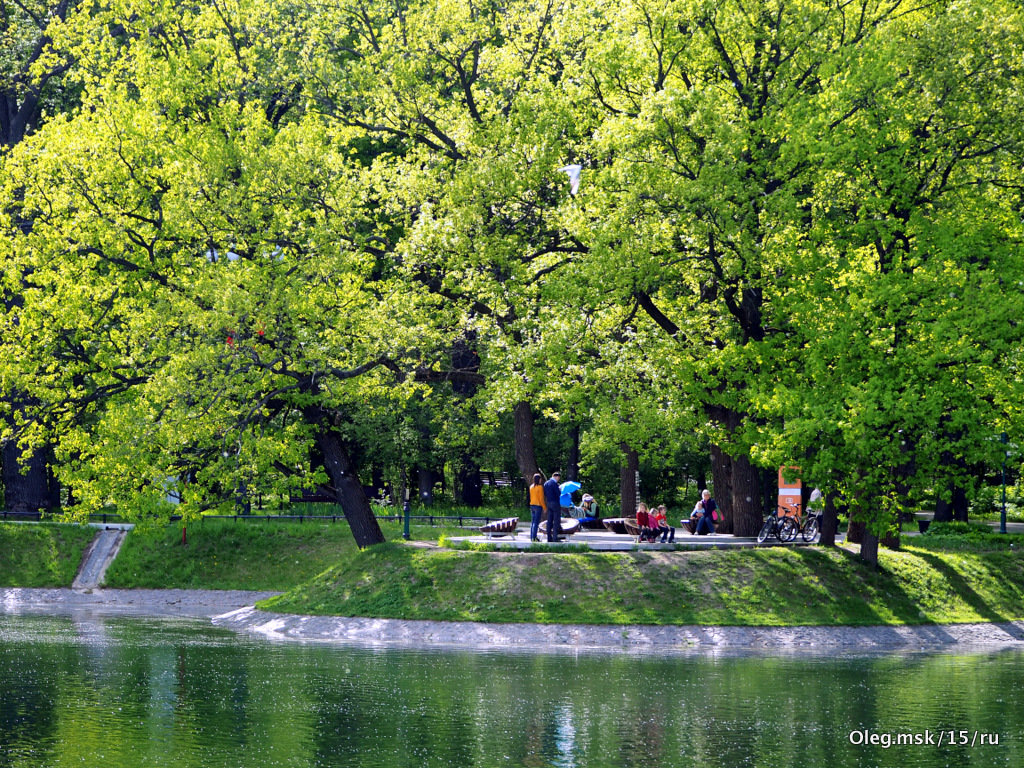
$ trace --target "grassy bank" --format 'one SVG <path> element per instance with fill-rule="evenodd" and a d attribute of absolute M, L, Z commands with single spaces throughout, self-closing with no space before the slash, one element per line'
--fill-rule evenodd
<path fill-rule="evenodd" d="M 151 588 L 285 590 L 303 584 L 340 561 L 346 561 L 358 553 L 348 526 L 343 523 L 281 521 L 267 522 L 209 520 L 188 525 L 187 546 L 182 545 L 181 525 L 134 529 L 107 572 L 105 586 L 113 588 Z M 400 538 L 400 529 L 397 524 L 383 523 L 386 538 Z M 437 539 L 440 528 L 416 528 L 415 535 Z"/>
<path fill-rule="evenodd" d="M 70 586 L 77 572 L 84 551 L 95 534 L 95 529 L 73 525 L 2 523 L 0 527 L 0 585 L 11 587 L 65 587 Z"/>
<path fill-rule="evenodd" d="M 851 551 L 802 548 L 604 553 L 592 552 L 491 552 L 402 545 L 398 523 L 382 525 L 390 543 L 359 552 L 344 523 L 208 521 L 189 525 L 187 546 L 182 546 L 180 525 L 133 530 L 107 574 L 106 587 L 128 588 L 260 589 L 286 592 L 260 606 L 280 612 L 415 619 L 608 624 L 811 625 L 857 625 L 1024 620 L 1024 536 L 998 536 L 980 527 L 933 526 L 936 533 L 906 539 L 903 552 L 881 551 L 881 568 L 872 572 Z M 74 526 L 0 524 L 0 586 L 69 586 L 94 529 Z M 413 538 L 425 544 L 457 531 L 413 526 Z"/>
<path fill-rule="evenodd" d="M 868 570 L 851 551 L 785 548 L 679 552 L 576 553 L 561 555 L 414 549 L 394 543 L 353 554 L 309 582 L 260 605 L 267 610 L 308 614 L 502 622 L 628 624 L 789 625 L 860 625 L 989 621 L 1024 619 L 1024 558 L 1015 551 L 956 552 L 908 547 L 903 552 L 883 552 L 880 570 Z"/>

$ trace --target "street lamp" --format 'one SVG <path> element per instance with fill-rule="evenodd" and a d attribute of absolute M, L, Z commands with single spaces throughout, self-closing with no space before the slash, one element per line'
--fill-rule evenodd
<path fill-rule="evenodd" d="M 410 512 L 411 508 L 409 498 L 409 490 L 406 486 L 404 494 L 403 512 L 404 518 L 403 539 L 407 541 L 410 539 Z"/>
<path fill-rule="evenodd" d="M 1002 483 L 1002 498 L 1000 524 L 1000 534 L 1007 534 L 1006 521 L 1006 470 L 1007 446 L 1008 436 L 1004 431 L 1001 436 L 1001 441 L 1003 445 L 1001 477 Z"/>

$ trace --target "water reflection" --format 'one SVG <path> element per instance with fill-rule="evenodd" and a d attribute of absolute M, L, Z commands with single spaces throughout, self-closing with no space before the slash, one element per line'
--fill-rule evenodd
<path fill-rule="evenodd" d="M 2 616 L 0 624 L 0 766 L 94 766 L 359 766 L 393 768 L 400 766 L 780 766 L 1015 766 L 1024 764 L 1019 720 L 1024 702 L 1024 657 L 1020 653 L 875 655 L 850 658 L 798 653 L 780 656 L 611 654 L 563 655 L 377 650 L 265 643 L 195 623 L 136 619 L 65 619 Z M 947 732 L 997 735 L 999 744 L 936 745 L 923 739 Z"/>

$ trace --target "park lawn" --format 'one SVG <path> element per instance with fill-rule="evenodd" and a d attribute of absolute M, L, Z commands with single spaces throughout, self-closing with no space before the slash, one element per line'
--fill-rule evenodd
<path fill-rule="evenodd" d="M 359 553 L 349 528 L 344 522 L 321 522 L 308 519 L 304 521 L 258 521 L 204 520 L 188 524 L 186 531 L 186 546 L 182 545 L 182 524 L 136 527 L 127 537 L 118 555 L 107 571 L 104 586 L 111 588 L 233 589 L 283 591 L 304 583 L 330 567 Z M 399 538 L 401 529 L 397 523 L 381 523 L 387 538 Z M 414 527 L 414 535 L 438 537 L 443 529 Z"/>
<path fill-rule="evenodd" d="M 795 548 L 615 553 L 516 553 L 417 548 L 391 543 L 352 554 L 305 584 L 258 604 L 264 610 L 288 613 L 413 619 L 628 625 L 878 625 L 1015 620 L 1024 618 L 1024 558 L 1016 552 L 947 552 L 918 549 L 881 553 L 881 567 L 873 572 L 848 549 Z"/>
<path fill-rule="evenodd" d="M 1024 620 L 1024 537 L 984 535 L 913 537 L 900 552 L 881 550 L 879 570 L 871 571 L 851 550 L 809 547 L 730 550 L 601 552 L 525 552 L 453 550 L 431 544 L 454 530 L 414 526 L 411 533 L 420 546 L 402 545 L 398 523 L 382 524 L 390 543 L 359 551 L 345 523 L 256 522 L 206 521 L 189 524 L 187 546 L 182 546 L 180 524 L 133 529 L 107 574 L 106 587 L 273 590 L 286 593 L 260 604 L 263 609 L 290 613 L 415 619 L 597 624 L 816 625 L 867 625 Z M 0 526 L 0 586 L 69 587 L 95 528 L 54 524 L 4 524 Z"/>
<path fill-rule="evenodd" d="M 96 529 L 77 525 L 45 523 L 0 523 L 0 585 L 8 587 L 69 587 L 74 580 L 84 552 L 96 533 Z"/>

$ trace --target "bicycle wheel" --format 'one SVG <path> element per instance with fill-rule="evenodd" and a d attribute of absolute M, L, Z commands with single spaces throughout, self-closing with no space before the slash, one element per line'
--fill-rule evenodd
<path fill-rule="evenodd" d="M 801 535 L 804 542 L 812 542 L 818 534 L 819 528 L 819 522 L 817 516 L 810 516 L 806 524 L 801 531 Z"/>
<path fill-rule="evenodd" d="M 768 537 L 774 533 L 774 528 L 772 519 L 770 516 L 764 523 L 758 535 L 757 540 L 758 544 L 763 544 Z"/>
<path fill-rule="evenodd" d="M 789 543 L 796 539 L 799 527 L 795 520 L 791 517 L 787 516 L 782 519 L 778 528 L 778 537 L 781 542 Z"/>

